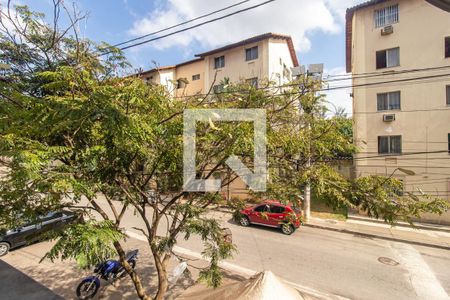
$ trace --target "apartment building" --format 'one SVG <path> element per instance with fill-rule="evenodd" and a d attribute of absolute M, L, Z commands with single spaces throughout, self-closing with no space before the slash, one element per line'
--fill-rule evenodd
<path fill-rule="evenodd" d="M 206 93 L 211 89 L 219 93 L 222 88 L 222 82 L 226 78 L 232 82 L 236 82 L 245 80 L 256 86 L 262 81 L 273 81 L 279 85 L 289 82 L 292 76 L 290 68 L 298 66 L 298 61 L 291 37 L 286 35 L 271 33 L 263 34 L 196 55 L 195 59 L 171 66 L 159 67 L 139 74 L 145 81 L 164 85 L 172 96 L 179 97 Z"/>
<path fill-rule="evenodd" d="M 279 85 L 290 82 L 292 78 L 291 68 L 299 66 L 295 50 L 290 36 L 272 33 L 263 34 L 196 55 L 196 58 L 176 65 L 160 67 L 137 74 L 144 80 L 150 83 L 163 85 L 172 97 L 181 97 L 212 92 L 220 92 L 223 88 L 223 80 L 227 79 L 232 82 L 246 81 L 257 87 L 262 82 L 272 81 Z M 236 197 L 246 199 L 249 195 L 247 186 L 239 177 L 231 184 L 222 189 L 223 196 L 227 198 Z"/>
<path fill-rule="evenodd" d="M 450 200 L 450 5 L 448 1 L 436 0 L 372 0 L 347 10 L 346 21 L 346 54 L 347 72 L 353 72 L 353 105 L 354 139 L 361 152 L 354 157 L 355 176 L 363 176 L 373 174 L 395 176 L 404 182 L 404 191 L 416 194 L 424 193 Z M 450 211 L 441 216 L 430 214 L 424 216 L 424 220 L 437 223 L 450 224 Z"/>

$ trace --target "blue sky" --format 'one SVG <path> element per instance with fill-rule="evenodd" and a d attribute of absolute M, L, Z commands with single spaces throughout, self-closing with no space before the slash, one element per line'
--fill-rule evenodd
<path fill-rule="evenodd" d="M 301 64 L 324 63 L 326 72 L 332 74 L 343 74 L 345 64 L 345 42 L 344 19 L 345 9 L 363 1 L 353 0 L 278 0 L 268 5 L 216 22 L 188 32 L 177 34 L 167 39 L 131 49 L 125 52 L 133 67 L 147 69 L 154 67 L 154 62 L 159 66 L 175 64 L 193 58 L 195 54 L 229 43 L 267 32 L 273 32 L 291 35 Z M 239 0 L 96 0 L 80 0 L 75 2 L 78 10 L 90 13 L 87 21 L 80 24 L 80 32 L 85 36 L 96 41 L 103 41 L 113 44 L 193 18 L 241 1 Z M 13 0 L 13 3 L 28 4 L 32 9 L 51 15 L 52 1 L 46 0 Z M 333 93 L 333 101 L 336 105 L 351 109 L 348 91 L 339 90 Z M 250 1 L 228 11 L 229 12 L 263 2 L 265 0 L 250 0 Z M 65 2 L 70 7 L 70 1 Z"/>

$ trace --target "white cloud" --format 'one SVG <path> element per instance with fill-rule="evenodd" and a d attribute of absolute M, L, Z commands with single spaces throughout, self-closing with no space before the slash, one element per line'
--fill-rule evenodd
<path fill-rule="evenodd" d="M 157 41 L 147 44 L 151 47 L 161 50 L 176 46 L 186 47 L 195 42 L 205 47 L 215 47 L 247 38 L 256 35 L 268 32 L 287 34 L 292 36 L 297 51 L 302 52 L 308 51 L 312 45 L 307 36 L 317 31 L 329 33 L 340 33 L 343 27 L 343 19 L 346 8 L 362 0 L 279 0 L 261 7 L 185 32 Z M 230 5 L 230 0 L 218 0 L 214 1 L 202 0 L 168 0 L 167 5 L 151 12 L 144 18 L 135 22 L 129 32 L 133 36 L 143 35 L 181 22 Z M 236 10 L 263 2 L 263 0 L 249 2 L 216 15 L 197 21 L 197 23 L 232 12 Z"/>
<path fill-rule="evenodd" d="M 339 108 L 343 108 L 349 117 L 352 113 L 352 99 L 350 96 L 352 89 L 349 87 L 352 83 L 350 79 L 345 79 L 350 77 L 350 75 L 346 73 L 344 68 L 333 68 L 335 69 L 325 70 L 326 76 L 325 74 L 324 80 L 327 81 L 327 75 L 331 77 L 328 78 L 328 85 L 332 90 L 324 92 L 326 96 L 326 101 L 328 101 L 328 107 L 332 115 Z M 345 87 L 347 88 L 340 88 Z"/>

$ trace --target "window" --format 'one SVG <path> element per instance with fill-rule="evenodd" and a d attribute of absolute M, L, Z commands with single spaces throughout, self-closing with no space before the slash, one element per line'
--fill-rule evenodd
<path fill-rule="evenodd" d="M 264 204 L 266 205 L 261 205 L 255 208 L 254 211 L 257 212 L 269 212 L 269 205 L 268 205 Z"/>
<path fill-rule="evenodd" d="M 397 92 L 393 92 L 383 93 L 377 94 L 377 110 L 379 111 L 392 110 L 396 110 L 401 108 L 400 99 L 400 91 L 395 91 Z"/>
<path fill-rule="evenodd" d="M 249 48 L 245 50 L 246 56 L 246 61 L 254 60 L 258 58 L 258 46 L 254 46 L 256 47 Z"/>
<path fill-rule="evenodd" d="M 450 133 L 448 133 L 448 153 L 450 153 Z"/>
<path fill-rule="evenodd" d="M 177 89 L 187 88 L 186 87 L 188 83 L 189 83 L 187 79 L 185 78 L 181 78 L 177 80 Z"/>
<path fill-rule="evenodd" d="M 200 74 L 196 74 L 192 76 L 192 81 L 199 80 L 200 78 Z"/>
<path fill-rule="evenodd" d="M 272 213 L 281 214 L 279 213 L 284 213 L 285 209 L 284 207 L 275 205 L 271 205 L 270 208 L 270 212 Z"/>
<path fill-rule="evenodd" d="M 214 93 L 217 93 L 215 94 L 223 92 L 224 89 L 224 85 L 222 84 L 218 84 L 220 85 L 214 85 L 213 89 Z"/>
<path fill-rule="evenodd" d="M 378 136 L 378 153 L 381 154 L 399 154 L 402 152 L 401 147 L 401 136 Z"/>
<path fill-rule="evenodd" d="M 450 85 L 447 85 L 446 88 L 446 104 L 449 105 L 450 105 Z"/>
<path fill-rule="evenodd" d="M 258 78 L 256 77 L 248 79 L 245 81 L 251 86 L 255 88 L 258 88 Z"/>
<path fill-rule="evenodd" d="M 391 6 L 385 7 L 381 9 L 375 10 L 374 15 L 375 27 L 377 28 L 386 26 L 392 24 L 397 23 L 399 20 L 399 14 L 398 5 L 393 5 Z"/>
<path fill-rule="evenodd" d="M 450 37 L 446 37 L 445 40 L 445 58 L 449 58 L 450 56 Z"/>
<path fill-rule="evenodd" d="M 400 64 L 400 56 L 399 58 L 400 52 L 398 47 L 394 48 L 385 50 L 377 51 L 376 54 L 376 68 L 379 69 L 383 68 L 399 66 Z"/>
<path fill-rule="evenodd" d="M 216 57 L 214 60 L 214 67 L 215 69 L 222 68 L 225 66 L 225 57 L 223 56 L 219 56 L 221 57 Z"/>

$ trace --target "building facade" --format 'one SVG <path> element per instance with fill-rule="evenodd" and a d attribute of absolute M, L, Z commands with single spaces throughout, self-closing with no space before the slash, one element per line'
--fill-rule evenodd
<path fill-rule="evenodd" d="M 190 96 L 197 94 L 204 94 L 210 91 L 221 91 L 222 83 L 226 78 L 232 82 L 246 81 L 256 86 L 262 81 L 272 81 L 279 85 L 289 82 L 292 77 L 291 68 L 299 66 L 292 40 L 290 36 L 271 33 L 267 33 L 216 49 L 196 55 L 196 59 L 171 66 L 160 67 L 138 74 L 145 80 L 152 83 L 164 85 L 171 96 L 176 97 Z"/>
<path fill-rule="evenodd" d="M 220 92 L 223 88 L 225 78 L 231 82 L 239 82 L 246 81 L 256 87 L 262 82 L 273 81 L 276 85 L 280 85 L 291 82 L 292 76 L 291 69 L 299 65 L 291 37 L 286 35 L 266 33 L 203 53 L 197 54 L 195 59 L 171 66 L 166 66 L 139 73 L 138 76 L 149 83 L 163 85 L 171 97 L 177 98 L 212 92 Z M 229 185 L 223 188 L 221 192 L 225 198 L 249 198 L 249 191 L 242 179 L 238 178 Z"/>
<path fill-rule="evenodd" d="M 372 0 L 347 10 L 346 23 L 346 52 L 347 72 L 352 72 L 354 139 L 360 151 L 354 158 L 355 176 L 363 176 L 374 174 L 397 177 L 404 182 L 404 191 L 416 194 L 424 193 L 446 199 L 450 201 L 450 3 L 438 0 Z M 450 224 L 450 211 L 440 216 L 433 214 L 426 214 L 422 220 L 437 223 Z"/>

